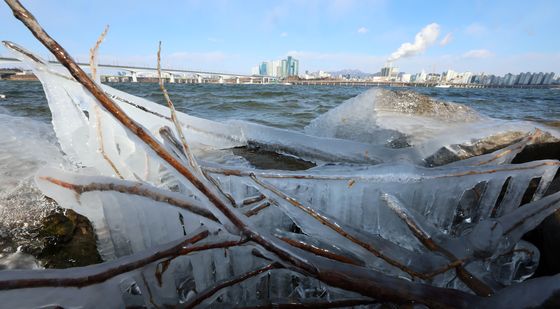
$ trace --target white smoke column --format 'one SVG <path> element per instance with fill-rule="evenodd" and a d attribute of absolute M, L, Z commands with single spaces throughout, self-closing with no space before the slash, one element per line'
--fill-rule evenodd
<path fill-rule="evenodd" d="M 390 62 L 404 57 L 408 57 L 413 56 L 421 52 L 425 51 L 428 47 L 432 45 L 436 42 L 440 32 L 440 26 L 436 23 L 432 23 L 423 28 L 420 32 L 416 34 L 414 43 L 404 43 L 400 46 L 398 50 L 392 53 L 388 60 Z"/>

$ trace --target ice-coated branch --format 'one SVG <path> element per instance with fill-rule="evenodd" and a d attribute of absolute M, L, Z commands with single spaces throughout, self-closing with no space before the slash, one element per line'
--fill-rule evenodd
<path fill-rule="evenodd" d="M 97 80 L 97 64 L 96 62 L 97 52 L 100 46 L 108 32 L 109 28 L 109 24 L 108 26 L 107 24 L 104 30 L 100 35 L 95 44 L 90 50 L 90 56 L 89 61 L 91 73 L 91 77 L 94 81 Z"/>
<path fill-rule="evenodd" d="M 108 183 L 94 182 L 87 184 L 75 184 L 48 176 L 42 176 L 38 178 L 44 180 L 56 185 L 73 191 L 79 194 L 95 191 L 111 191 L 134 195 L 140 196 L 159 202 L 163 202 L 168 204 L 185 210 L 213 221 L 218 222 L 215 216 L 211 212 L 204 208 L 194 204 L 186 200 L 167 194 L 163 191 L 156 192 L 149 187 L 140 183 L 131 184 L 123 183 L 118 184 L 114 183 Z"/>
<path fill-rule="evenodd" d="M 83 272 L 78 276 L 73 277 L 59 278 L 55 276 L 47 278 L 0 279 L 0 290 L 46 287 L 82 287 L 103 282 L 113 277 L 139 268 L 161 259 L 182 254 L 186 254 L 197 251 L 206 250 L 208 244 L 203 247 L 190 246 L 208 237 L 210 233 L 205 229 L 201 229 L 185 239 L 178 242 L 176 241 L 162 247 L 157 250 L 142 254 L 127 259 L 112 261 L 109 265 L 115 264 L 114 267 L 100 269 L 95 265 L 82 268 Z"/>
<path fill-rule="evenodd" d="M 179 136 L 183 150 L 188 160 L 189 164 L 197 173 L 201 174 L 201 170 L 192 153 L 187 142 L 180 124 L 177 117 L 176 110 L 172 101 L 164 85 L 164 80 L 162 76 L 161 67 L 161 40 L 159 43 L 157 55 L 157 67 L 158 77 L 160 89 L 163 94 L 171 113 L 171 119 Z"/>
<path fill-rule="evenodd" d="M 242 205 L 243 206 L 245 206 L 259 202 L 265 199 L 267 197 L 261 194 L 260 195 L 251 197 L 249 197 L 243 200 Z"/>
<path fill-rule="evenodd" d="M 206 179 L 211 182 L 218 191 L 223 197 L 229 201 L 232 206 L 236 207 L 236 202 L 234 198 L 228 193 L 224 191 L 221 187 L 220 183 L 214 178 L 204 170 L 201 170 Z"/>
<path fill-rule="evenodd" d="M 272 204 L 268 201 L 265 201 L 252 207 L 248 210 L 244 212 L 245 216 L 250 217 L 256 215 L 261 211 L 269 207 Z"/>
<path fill-rule="evenodd" d="M 354 260 L 354 259 L 335 253 L 327 249 L 322 248 L 305 242 L 299 239 L 293 239 L 289 237 L 281 236 L 277 236 L 278 238 L 294 247 L 304 250 L 319 256 L 322 256 L 329 259 L 358 266 L 363 266 L 363 262 Z"/>
<path fill-rule="evenodd" d="M 94 110 L 96 122 L 96 134 L 99 147 L 99 149 L 98 149 L 105 161 L 109 164 L 111 168 L 120 179 L 125 179 L 119 171 L 115 164 L 108 155 L 105 150 L 105 143 L 104 141 L 101 120 L 101 114 L 100 107 L 96 105 L 92 107 Z"/>
<path fill-rule="evenodd" d="M 432 251 L 440 252 L 449 259 L 450 263 L 456 270 L 456 272 L 460 279 L 476 293 L 482 296 L 488 296 L 493 294 L 493 289 L 463 267 L 466 262 L 459 259 L 449 250 L 436 242 L 433 238 L 433 233 L 437 230 L 428 225 L 410 210 L 403 206 L 401 202 L 394 196 L 387 194 L 382 194 L 382 199 L 385 200 L 387 206 L 396 213 L 399 218 L 404 221 L 415 237 L 427 248 Z"/>
<path fill-rule="evenodd" d="M 259 179 L 254 174 L 250 174 L 250 178 L 261 188 L 261 191 L 266 190 L 277 196 L 291 205 L 301 210 L 312 218 L 353 243 L 363 248 L 382 260 L 414 277 L 424 279 L 428 279 L 436 275 L 438 271 L 444 272 L 451 268 L 456 266 L 455 262 L 452 263 L 436 270 L 431 269 L 427 272 L 423 271 L 417 271 L 413 266 L 405 265 L 405 263 L 401 263 L 397 257 L 401 254 L 397 252 L 392 252 L 394 248 L 386 247 L 383 250 L 355 234 L 355 231 L 351 231 L 341 225 L 330 218 L 320 213 L 312 208 L 301 203 L 270 184 Z M 292 245 L 298 245 L 294 243 L 289 243 Z"/>
<path fill-rule="evenodd" d="M 201 303 L 216 293 L 220 290 L 225 288 L 239 283 L 261 274 L 269 271 L 273 269 L 281 268 L 282 266 L 277 263 L 272 263 L 265 266 L 248 272 L 240 275 L 236 277 L 224 280 L 198 294 L 195 298 L 185 305 L 185 308 L 193 308 Z"/>
<path fill-rule="evenodd" d="M 221 174 L 227 176 L 249 177 L 252 173 L 260 178 L 271 179 L 286 179 L 319 180 L 344 180 L 348 181 L 367 180 L 373 178 L 368 175 L 353 175 L 349 176 L 345 175 L 314 174 L 308 173 L 275 173 L 259 171 L 242 170 L 209 166 L 203 169 L 210 173 Z M 484 167 L 468 166 L 470 169 L 464 169 L 459 172 L 442 174 L 443 173 L 437 173 L 419 176 L 418 180 L 438 179 L 449 178 L 457 178 L 472 175 L 485 175 L 503 172 L 523 171 L 536 169 L 545 166 L 551 166 L 555 167 L 560 166 L 560 161 L 544 160 L 542 161 L 536 161 L 520 164 L 496 166 Z M 430 168 L 430 170 L 439 168 Z"/>

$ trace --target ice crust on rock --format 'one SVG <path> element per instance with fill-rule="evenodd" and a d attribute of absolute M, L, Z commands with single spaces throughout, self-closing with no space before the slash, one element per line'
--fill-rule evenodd
<path fill-rule="evenodd" d="M 337 107 L 313 120 L 305 129 L 306 133 L 318 136 L 347 139 L 392 148 L 416 149 L 418 155 L 432 165 L 441 165 L 454 161 L 476 156 L 505 147 L 517 141 L 536 128 L 544 128 L 533 123 L 520 121 L 505 121 L 486 117 L 464 105 L 437 101 L 427 96 L 410 91 L 397 91 L 380 88 L 374 88 L 346 101 Z M 558 141 L 559 132 L 546 128 L 553 134 L 548 138 L 553 141 Z"/>
<path fill-rule="evenodd" d="M 525 145 L 558 136 L 556 132 L 543 133 L 530 123 L 500 121 L 484 117 L 464 106 L 434 101 L 413 93 L 374 89 L 348 101 L 312 122 L 303 133 L 232 120 L 222 124 L 180 113 L 178 118 L 201 169 L 189 165 L 167 108 L 101 84 L 107 95 L 212 193 L 246 226 L 297 259 L 354 271 L 360 269 L 436 286 L 474 292 L 472 280 L 479 280 L 493 292 L 529 277 L 537 267 L 538 249 L 520 238 L 560 206 L 560 193 L 542 198 L 557 172 L 560 162 L 551 160 L 509 164 Z M 70 280 L 96 274 L 150 258 L 172 247 L 183 251 L 195 246 L 244 240 L 242 244 L 180 255 L 162 257 L 81 288 L 66 286 L 0 290 L 0 301 L 12 305 L 16 299 L 28 307 L 57 304 L 63 306 L 184 306 L 222 283 L 272 263 L 289 264 L 243 236 L 207 196 L 106 111 L 64 69 L 45 62 L 15 45 L 5 44 L 20 59 L 30 65 L 43 84 L 53 116 L 53 126 L 62 149 L 70 160 L 81 167 L 73 173 L 50 168 L 41 169 L 35 177 L 39 189 L 62 206 L 83 214 L 92 221 L 105 263 L 73 270 L 3 272 L 5 280 L 34 279 Z M 365 298 L 355 293 L 335 288 L 288 268 L 268 269 L 236 284 L 218 290 L 201 300 L 200 306 L 246 306 L 279 302 L 329 301 Z M 313 161 L 319 165 L 306 171 L 256 170 L 248 167 L 247 162 L 227 150 L 239 146 L 255 146 Z M 340 264 L 305 250 L 306 244 L 347 261 Z M 203 230 L 210 236 L 190 245 L 182 242 Z M 101 302 L 91 297 L 100 293 L 105 296 Z M 45 298 L 25 298 L 30 292 Z M 454 272 L 460 266 L 463 278 Z M 426 245 L 427 239 L 436 245 Z"/>

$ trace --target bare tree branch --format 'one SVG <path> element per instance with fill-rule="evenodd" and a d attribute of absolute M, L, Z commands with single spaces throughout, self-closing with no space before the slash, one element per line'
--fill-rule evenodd
<path fill-rule="evenodd" d="M 162 92 L 170 110 L 171 115 L 171 119 L 174 124 L 182 144 L 183 150 L 187 158 L 190 165 L 197 173 L 202 174 L 200 167 L 197 163 L 189 147 L 185 137 L 181 126 L 178 120 L 175 107 L 168 94 L 167 90 L 164 85 L 164 79 L 162 78 L 161 65 L 161 42 L 160 40 L 157 55 L 157 67 L 159 83 L 160 88 Z"/>
<path fill-rule="evenodd" d="M 95 46 L 90 49 L 90 57 L 89 61 L 91 73 L 91 78 L 95 81 L 97 78 L 97 67 L 96 60 L 97 52 L 100 46 L 108 32 L 109 28 L 109 24 L 108 26 L 107 24 L 104 30 L 101 34 L 96 42 Z"/>
<path fill-rule="evenodd" d="M 248 279 L 259 275 L 272 269 L 281 268 L 281 264 L 273 263 L 262 267 L 248 272 L 236 277 L 219 282 L 214 286 L 204 291 L 197 295 L 195 299 L 191 300 L 188 304 L 185 305 L 185 308 L 192 308 L 200 304 L 220 290 L 230 286 L 232 286 Z"/>
<path fill-rule="evenodd" d="M 192 204 L 185 200 L 181 199 L 159 192 L 154 192 L 148 187 L 136 184 L 134 185 L 116 184 L 110 183 L 92 183 L 85 185 L 80 185 L 71 183 L 52 177 L 41 176 L 40 178 L 54 184 L 73 191 L 79 194 L 95 191 L 111 191 L 135 195 L 144 197 L 154 201 L 166 203 L 188 211 L 206 218 L 213 221 L 218 222 L 215 216 L 211 212 L 204 208 Z"/>

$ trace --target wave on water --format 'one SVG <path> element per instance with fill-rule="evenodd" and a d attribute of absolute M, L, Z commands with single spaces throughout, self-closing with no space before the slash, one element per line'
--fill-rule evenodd
<path fill-rule="evenodd" d="M 384 89 L 371 89 L 347 101 L 313 120 L 305 129 L 306 133 L 318 136 L 348 139 L 372 144 L 385 145 L 393 145 L 400 140 L 397 144 L 408 144 L 403 140 L 414 134 L 417 138 L 428 138 L 459 124 L 464 124 L 481 120 L 486 118 L 473 109 L 463 105 L 438 101 L 434 100 L 427 96 L 409 91 L 395 91 Z"/>
<path fill-rule="evenodd" d="M 19 251 L 19 247 L 28 245 L 35 240 L 32 234 L 43 218 L 57 207 L 53 201 L 46 198 L 36 187 L 33 178 L 39 168 L 46 165 L 65 166 L 64 158 L 56 145 L 56 138 L 50 125 L 30 118 L 18 117 L 0 113 L 0 268 L 36 268 L 37 264 L 29 257 L 25 258 L 25 254 Z M 23 259 L 28 262 L 22 263 Z"/>

